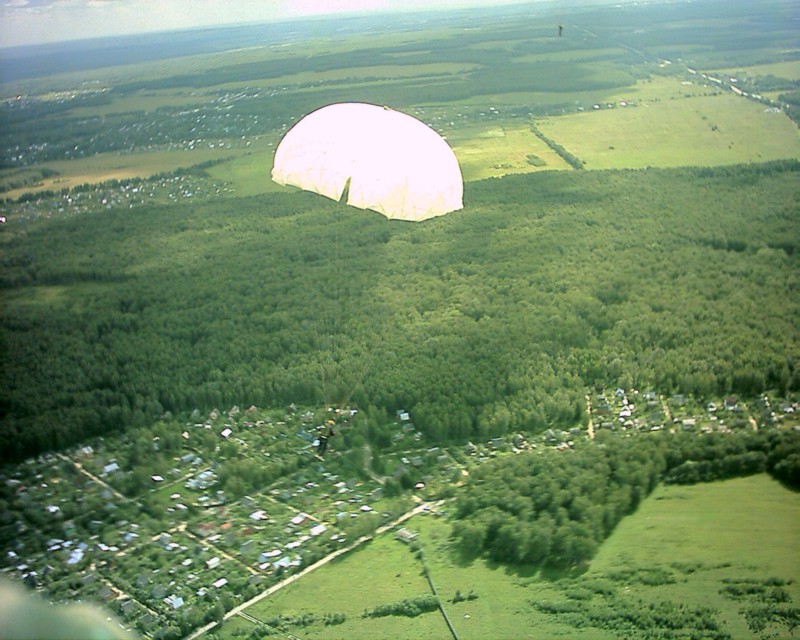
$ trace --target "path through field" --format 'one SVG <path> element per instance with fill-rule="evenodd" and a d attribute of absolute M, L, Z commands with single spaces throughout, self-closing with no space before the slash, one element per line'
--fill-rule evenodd
<path fill-rule="evenodd" d="M 227 620 L 234 616 L 239 615 L 248 608 L 298 580 L 304 576 L 327 564 L 336 558 L 353 550 L 372 539 L 386 532 L 425 510 L 434 509 L 444 503 L 441 500 L 433 503 L 424 503 L 419 505 L 390 522 L 380 527 L 371 535 L 362 536 L 350 545 L 332 553 L 299 572 L 272 586 L 248 601 L 242 603 L 225 614 L 223 620 Z M 219 622 L 212 622 L 196 630 L 185 639 L 192 640 L 216 627 Z"/>

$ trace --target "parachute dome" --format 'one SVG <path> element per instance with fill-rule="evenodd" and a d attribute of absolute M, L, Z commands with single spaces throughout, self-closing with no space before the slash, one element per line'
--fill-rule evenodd
<path fill-rule="evenodd" d="M 359 103 L 341 103 L 324 107 L 306 116 L 287 132 L 276 150 L 271 178 L 281 185 L 291 185 L 340 201 L 349 184 L 347 204 L 360 208 L 374 210 L 390 218 L 418 221 L 441 215 L 463 208 L 463 181 L 459 165 L 454 153 L 442 137 L 422 122 L 406 114 L 384 107 Z"/>

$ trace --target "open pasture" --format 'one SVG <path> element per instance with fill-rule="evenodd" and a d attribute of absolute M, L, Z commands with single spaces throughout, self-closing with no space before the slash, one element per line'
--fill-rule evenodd
<path fill-rule="evenodd" d="M 538 124 L 543 133 L 583 160 L 587 169 L 629 168 L 718 165 L 765 161 L 800 157 L 800 140 L 796 125 L 783 114 L 767 112 L 763 105 L 729 93 L 710 95 L 697 95 L 702 89 L 695 85 L 687 86 L 674 79 L 636 86 L 635 90 L 619 95 L 632 102 L 625 108 L 616 100 L 611 109 L 605 104 L 587 108 L 585 112 L 541 119 Z"/>
<path fill-rule="evenodd" d="M 733 77 L 754 77 L 771 75 L 776 77 L 794 81 L 800 80 L 800 62 L 796 61 L 785 61 L 747 66 L 731 67 L 721 69 L 717 72 Z"/>
<path fill-rule="evenodd" d="M 612 573 L 621 569 L 646 570 L 655 568 L 673 571 L 675 582 L 654 588 L 642 585 L 631 587 L 642 598 L 651 601 L 657 599 L 689 602 L 718 609 L 727 629 L 734 638 L 759 637 L 749 631 L 740 610 L 744 603 L 737 603 L 720 592 L 725 585 L 740 580 L 759 581 L 775 578 L 789 582 L 784 587 L 795 607 L 800 601 L 800 562 L 795 543 L 800 522 L 800 497 L 765 474 L 693 486 L 661 486 L 642 504 L 635 516 L 624 519 L 612 536 L 602 545 L 587 574 L 587 578 Z"/>
<path fill-rule="evenodd" d="M 342 613 L 347 617 L 343 624 L 329 626 L 319 622 L 303 628 L 291 628 L 304 638 L 339 638 L 368 639 L 380 637 L 390 638 L 442 638 L 447 632 L 446 624 L 438 611 L 426 613 L 414 618 L 399 616 L 388 616 L 377 618 L 361 618 L 363 612 L 383 605 L 430 594 L 430 587 L 421 572 L 421 565 L 407 546 L 387 534 L 339 560 L 336 560 L 247 609 L 245 613 L 262 621 L 268 621 L 278 616 L 298 618 L 308 613 L 320 618 L 326 614 Z"/>
<path fill-rule="evenodd" d="M 765 475 L 691 486 L 660 486 L 632 516 L 626 517 L 600 549 L 586 573 L 578 576 L 543 576 L 524 567 L 511 569 L 480 560 L 463 562 L 449 544 L 450 522 L 422 515 L 412 518 L 405 526 L 419 533 L 418 539 L 440 598 L 460 639 L 467 640 L 491 637 L 499 639 L 567 637 L 600 640 L 619 637 L 612 632 L 589 625 L 575 628 L 566 619 L 536 611 L 532 602 L 557 602 L 576 597 L 588 585 L 623 608 L 642 603 L 680 602 L 717 610 L 716 620 L 732 637 L 743 639 L 760 637 L 748 628 L 743 612 L 746 604 L 725 595 L 727 585 L 775 580 L 791 582 L 784 587 L 793 604 L 800 601 L 800 562 L 793 545 L 800 518 L 800 497 Z M 399 601 L 426 593 L 428 586 L 420 572 L 421 564 L 406 547 L 387 534 L 366 547 L 307 576 L 245 612 L 263 621 L 281 615 L 297 617 L 303 614 L 346 613 L 346 623 L 332 627 L 317 623 L 302 629 L 303 638 L 414 638 L 443 637 L 448 633 L 439 613 L 427 613 L 413 619 L 391 616 L 376 620 L 359 618 L 360 613 L 379 604 Z M 231 637 L 234 631 L 253 624 L 237 618 L 223 624 L 221 637 Z M 456 592 L 478 596 L 471 600 L 452 602 Z M 660 585 L 652 581 L 656 576 L 662 577 Z M 586 609 L 595 605 L 591 597 Z"/>
<path fill-rule="evenodd" d="M 522 63 L 545 62 L 549 61 L 588 62 L 595 62 L 609 60 L 618 60 L 626 54 L 625 48 L 617 47 L 604 47 L 596 49 L 574 49 L 556 50 L 539 53 L 528 54 L 513 58 L 512 62 Z"/>
<path fill-rule="evenodd" d="M 543 170 L 564 169 L 568 168 L 565 162 L 532 132 L 527 124 L 521 124 L 517 121 L 480 129 L 472 127 L 466 131 L 458 131 L 450 140 L 460 164 L 465 181 L 469 181 L 515 173 L 524 173 Z M 537 156 L 546 163 L 542 166 L 535 166 L 528 161 L 529 156 Z"/>
<path fill-rule="evenodd" d="M 230 185 L 237 196 L 247 196 L 274 191 L 279 191 L 285 189 L 271 180 L 272 163 L 277 140 L 266 142 L 261 142 L 253 148 L 246 154 L 238 155 L 230 160 L 216 165 L 207 169 L 206 172 L 212 179 L 224 181 Z"/>
<path fill-rule="evenodd" d="M 170 172 L 205 162 L 241 155 L 247 151 L 243 148 L 225 148 L 219 147 L 189 150 L 161 150 L 149 152 L 123 153 L 109 153 L 85 158 L 49 162 L 45 165 L 58 174 L 42 180 L 35 185 L 6 191 L 3 195 L 9 198 L 17 198 L 23 194 L 48 190 L 58 191 L 89 183 L 100 183 L 111 180 L 122 180 L 134 178 L 146 178 L 162 173 Z M 0 183 L 4 179 L 0 175 Z"/>

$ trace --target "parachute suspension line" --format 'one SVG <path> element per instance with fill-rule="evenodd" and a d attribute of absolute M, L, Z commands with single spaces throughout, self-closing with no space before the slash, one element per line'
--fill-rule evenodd
<path fill-rule="evenodd" d="M 311 323 L 318 356 L 316 362 L 319 367 L 323 401 L 326 406 L 328 403 L 328 397 L 327 378 L 325 356 L 326 350 L 326 342 L 320 332 L 319 320 L 312 318 Z"/>
<path fill-rule="evenodd" d="M 343 200 L 337 205 L 333 229 L 333 263 L 332 267 L 333 277 L 333 302 L 334 308 L 333 321 L 332 356 L 334 364 L 333 371 L 337 378 L 334 382 L 334 390 L 337 395 L 337 404 L 340 400 L 339 395 L 342 355 L 340 351 L 343 346 L 341 337 L 343 308 L 347 301 L 343 291 L 342 247 L 343 227 L 346 221 L 344 212 L 350 185 L 350 179 L 348 179 L 343 192 Z"/>
<path fill-rule="evenodd" d="M 342 356 L 340 352 L 343 346 L 341 336 L 343 296 L 342 289 L 341 244 L 342 232 L 341 228 L 344 223 L 344 217 L 340 207 L 346 205 L 340 204 L 336 208 L 332 221 L 323 227 L 328 231 L 323 231 L 319 250 L 324 254 L 323 267 L 327 269 L 327 273 L 321 275 L 320 281 L 324 283 L 324 289 L 320 291 L 314 329 L 317 345 L 323 400 L 325 407 L 338 406 L 340 391 L 340 372 Z"/>

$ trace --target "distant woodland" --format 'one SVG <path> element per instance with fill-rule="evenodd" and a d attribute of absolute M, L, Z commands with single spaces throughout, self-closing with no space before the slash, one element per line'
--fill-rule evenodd
<path fill-rule="evenodd" d="M 733 393 L 751 397 L 769 389 L 781 395 L 798 390 L 798 173 L 800 162 L 790 161 L 759 165 L 696 169 L 555 173 L 508 177 L 468 184 L 465 210 L 419 224 L 391 221 L 301 192 L 84 214 L 1 228 L 3 381 L 0 396 L 2 455 L 11 460 L 173 414 L 233 406 L 350 402 L 379 419 L 401 408 L 412 411 L 416 425 L 435 443 L 579 424 L 585 417 L 585 393 L 596 384 L 658 389 L 702 398 Z"/>

